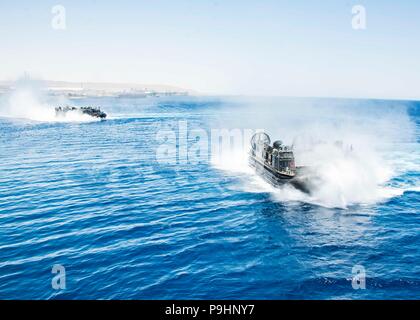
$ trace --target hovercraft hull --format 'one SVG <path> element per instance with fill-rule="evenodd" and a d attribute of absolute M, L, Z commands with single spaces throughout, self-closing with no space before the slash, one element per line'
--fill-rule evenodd
<path fill-rule="evenodd" d="M 258 176 L 262 177 L 265 181 L 269 183 L 273 186 L 278 188 L 286 184 L 290 184 L 295 188 L 301 191 L 309 194 L 310 192 L 308 184 L 304 180 L 299 178 L 299 172 L 304 168 L 297 168 L 297 175 L 295 176 L 280 173 L 267 164 L 263 163 L 258 159 L 251 155 L 249 158 L 249 164 L 255 171 Z"/>

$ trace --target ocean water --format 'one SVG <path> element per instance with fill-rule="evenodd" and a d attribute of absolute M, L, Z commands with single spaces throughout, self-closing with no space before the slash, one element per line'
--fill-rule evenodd
<path fill-rule="evenodd" d="M 138 99 L 95 98 L 70 101 L 76 105 L 98 105 L 110 115 L 107 121 L 94 121 L 75 115 L 66 119 L 55 119 L 48 106 L 33 95 L 24 93 L 1 98 L 0 107 L 0 268 L 0 299 L 357 299 L 415 299 L 420 297 L 420 221 L 419 208 L 420 130 L 419 103 L 399 101 L 277 98 L 169 97 Z M 263 181 L 246 166 L 247 132 L 258 129 L 266 130 L 272 137 L 294 145 L 297 164 L 311 166 L 315 176 L 312 194 L 308 195 L 286 186 L 277 190 Z M 65 267 L 66 289 L 56 291 L 52 286 L 52 267 L 57 264 Z M 214 148 L 217 134 L 225 129 L 234 136 L 227 147 Z M 365 289 L 353 289 L 356 267 L 365 272 Z"/>

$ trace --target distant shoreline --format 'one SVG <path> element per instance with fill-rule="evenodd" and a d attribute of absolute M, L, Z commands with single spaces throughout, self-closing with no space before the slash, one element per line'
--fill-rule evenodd
<path fill-rule="evenodd" d="M 39 80 L 27 78 L 29 79 L 21 79 L 17 81 L 0 81 L 0 95 L 5 94 L 17 88 L 22 84 L 23 88 L 26 84 L 33 85 L 38 89 L 48 92 L 48 95 L 55 96 L 63 96 L 71 98 L 105 97 L 128 98 L 162 97 L 160 96 L 190 96 L 211 97 L 240 99 L 245 98 L 246 100 L 257 98 L 269 99 L 274 98 L 310 99 L 321 100 L 325 99 L 340 100 L 366 100 L 404 102 L 420 102 L 420 98 L 408 98 L 390 97 L 386 98 L 374 97 L 364 97 L 328 96 L 300 96 L 278 95 L 229 94 L 207 94 L 193 90 L 169 85 L 151 84 L 121 83 L 99 82 L 81 82 L 61 81 Z"/>
<path fill-rule="evenodd" d="M 42 90 L 47 91 L 49 95 L 58 96 L 66 96 L 72 98 L 95 97 L 110 97 L 133 98 L 139 98 L 153 96 L 187 96 L 195 93 L 194 91 L 174 86 L 154 84 L 117 83 L 97 82 L 80 82 L 58 81 L 23 79 L 16 81 L 0 81 L 0 93 L 6 93 L 20 86 L 31 85 L 35 86 Z"/>

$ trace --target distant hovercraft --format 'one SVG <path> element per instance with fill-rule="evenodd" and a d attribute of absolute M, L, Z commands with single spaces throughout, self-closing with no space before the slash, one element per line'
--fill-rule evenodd
<path fill-rule="evenodd" d="M 56 116 L 65 116 L 68 112 L 77 111 L 95 118 L 104 119 L 108 116 L 108 115 L 99 108 L 89 107 L 80 107 L 80 108 L 72 106 L 66 106 L 64 107 L 57 107 L 55 108 Z"/>

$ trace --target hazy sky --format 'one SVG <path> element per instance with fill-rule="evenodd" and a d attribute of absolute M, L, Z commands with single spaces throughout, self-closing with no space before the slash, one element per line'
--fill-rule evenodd
<path fill-rule="evenodd" d="M 0 79 L 13 79 L 26 72 L 33 76 L 53 80 L 126 82 L 169 84 L 193 89 L 204 93 L 305 96 L 335 96 L 389 98 L 420 98 L 420 1 L 363 0 L 353 1 L 331 0 L 250 1 L 164 0 L 132 1 L 126 0 L 110 1 L 64 0 L 50 1 L 0 0 Z M 364 30 L 353 30 L 352 25 L 352 7 L 359 4 L 366 8 L 368 27 Z M 66 30 L 54 30 L 50 24 L 54 16 L 51 12 L 53 5 L 63 5 L 66 10 Z"/>

